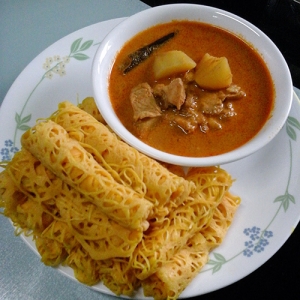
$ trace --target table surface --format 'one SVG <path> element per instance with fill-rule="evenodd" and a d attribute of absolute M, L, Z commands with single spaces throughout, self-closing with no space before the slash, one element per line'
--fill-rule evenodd
<path fill-rule="evenodd" d="M 300 68 L 300 44 L 299 40 L 300 32 L 300 11 L 293 1 L 274 1 L 254 0 L 247 2 L 247 7 L 239 2 L 227 0 L 193 1 L 157 1 L 146 0 L 142 2 L 137 0 L 66 0 L 62 1 L 56 0 L 49 1 L 35 0 L 12 1 L 0 0 L 0 79 L 0 105 L 14 81 L 23 69 L 41 52 L 56 41 L 72 32 L 95 23 L 115 18 L 128 16 L 152 6 L 181 2 L 198 3 L 222 8 L 237 14 L 252 22 L 266 33 L 276 44 L 280 49 L 288 62 L 293 78 L 294 86 L 300 88 L 299 80 Z M 45 267 L 38 258 L 24 243 L 20 238 L 14 236 L 12 227 L 6 218 L 0 215 L 0 299 L 46 299 L 116 299 L 113 297 L 96 292 L 63 276 L 52 268 Z M 298 226 L 282 248 L 268 261 L 262 266 L 251 274 L 232 285 L 200 297 L 204 299 L 218 299 L 225 296 L 243 299 L 251 299 L 258 296 L 263 299 L 268 296 L 274 299 L 295 298 L 291 296 L 300 293 L 300 242 L 300 230 Z"/>

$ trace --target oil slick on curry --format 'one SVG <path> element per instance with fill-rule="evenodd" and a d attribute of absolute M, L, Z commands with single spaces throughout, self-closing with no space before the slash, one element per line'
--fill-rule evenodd
<path fill-rule="evenodd" d="M 109 91 L 112 104 L 117 115 L 126 128 L 137 137 L 149 145 L 163 151 L 177 155 L 193 157 L 205 157 L 221 154 L 235 149 L 249 141 L 262 127 L 270 116 L 274 103 L 274 87 L 269 71 L 262 58 L 250 45 L 240 38 L 222 29 L 204 23 L 185 21 L 174 21 L 169 23 L 157 25 L 142 32 L 126 43 L 116 57 L 109 80 Z M 175 36 L 159 47 L 137 66 L 124 75 L 121 69 L 123 63 L 134 50 L 141 49 L 171 32 L 176 32 Z"/>

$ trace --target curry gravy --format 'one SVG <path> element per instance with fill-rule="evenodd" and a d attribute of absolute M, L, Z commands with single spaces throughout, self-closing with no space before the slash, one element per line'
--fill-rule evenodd
<path fill-rule="evenodd" d="M 109 91 L 112 104 L 117 115 L 127 129 L 146 143 L 162 151 L 178 155 L 193 157 L 210 156 L 221 154 L 237 148 L 251 139 L 259 131 L 270 116 L 274 102 L 274 88 L 270 74 L 263 60 L 253 48 L 240 38 L 222 29 L 206 24 L 187 21 L 174 21 L 169 23 L 155 26 L 144 31 L 133 38 L 124 46 L 118 54 L 114 63 L 109 80 Z M 218 57 L 225 56 L 228 60 L 233 76 L 233 83 L 241 87 L 246 94 L 244 98 L 233 102 L 236 116 L 224 121 L 221 130 L 210 130 L 205 133 L 199 130 L 187 134 L 175 126 L 171 126 L 164 118 L 155 122 L 152 129 L 146 134 L 141 134 L 139 124 L 133 121 L 133 113 L 129 97 L 131 89 L 141 83 L 146 82 L 152 86 L 156 84 L 152 70 L 153 60 L 157 52 L 181 49 L 197 63 L 205 53 Z M 177 35 L 154 52 L 151 56 L 124 76 L 120 68 L 129 54 L 169 33 L 177 31 Z M 169 78 L 159 81 L 165 83 L 171 82 Z"/>

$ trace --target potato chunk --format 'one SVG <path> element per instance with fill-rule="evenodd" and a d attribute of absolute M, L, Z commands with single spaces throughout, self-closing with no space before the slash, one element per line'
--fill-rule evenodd
<path fill-rule="evenodd" d="M 228 61 L 226 57 L 216 57 L 209 55 L 211 54 L 206 53 L 201 60 L 197 65 L 194 79 L 199 86 L 206 89 L 222 89 L 227 87 L 231 85 L 232 81 L 232 75 L 230 67 Z"/>
<path fill-rule="evenodd" d="M 196 64 L 190 57 L 183 52 L 178 50 L 171 50 L 173 51 L 169 51 L 158 54 L 155 58 L 153 68 L 155 79 L 159 79 L 165 77 L 178 73 L 185 72 L 191 69 L 195 68 Z"/>

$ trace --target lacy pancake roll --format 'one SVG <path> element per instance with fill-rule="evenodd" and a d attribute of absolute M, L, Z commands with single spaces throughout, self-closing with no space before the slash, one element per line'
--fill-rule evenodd
<path fill-rule="evenodd" d="M 86 150 L 92 152 L 96 160 L 101 164 L 102 158 L 118 175 L 111 174 L 116 180 L 120 180 L 123 184 L 130 186 L 136 191 L 143 195 L 157 207 L 163 208 L 166 203 L 170 202 L 180 204 L 195 188 L 194 183 L 188 181 L 181 177 L 170 172 L 156 161 L 140 153 L 134 148 L 119 140 L 117 136 L 109 130 L 106 126 L 99 122 L 88 113 L 66 101 L 59 104 L 58 111 L 50 118 L 54 121 L 64 127 L 71 137 L 82 143 Z M 107 168 L 104 163 L 102 167 Z"/>
<path fill-rule="evenodd" d="M 214 201 L 207 201 L 199 195 L 195 195 L 195 197 L 187 199 L 184 203 L 172 211 L 169 216 L 165 217 L 163 221 L 150 223 L 149 229 L 145 232 L 141 244 L 140 242 L 134 251 L 131 262 L 137 278 L 141 279 L 142 281 L 157 271 L 160 267 L 169 262 L 176 253 L 184 247 L 189 239 L 207 225 L 211 218 L 215 205 Z M 215 199 L 215 203 L 220 200 Z"/>
<path fill-rule="evenodd" d="M 204 224 L 207 214 L 204 204 L 204 200 L 198 198 L 190 198 L 177 208 L 171 211 L 171 213 L 158 222 L 151 222 L 149 229 L 145 232 L 141 243 L 139 243 L 133 253 L 131 264 L 137 278 L 143 280 L 157 271 L 160 266 L 168 262 L 175 253 L 184 246 L 187 241 L 198 229 L 199 223 Z"/>
<path fill-rule="evenodd" d="M 100 270 L 100 278 L 104 285 L 117 295 L 133 296 L 137 289 L 137 288 L 141 286 L 141 282 L 135 276 L 130 267 L 130 262 L 129 264 L 130 259 L 122 258 L 123 259 L 117 258 L 112 258 L 112 259 L 104 261 L 102 266 Z"/>
<path fill-rule="evenodd" d="M 205 237 L 207 241 L 207 245 L 210 250 L 221 244 L 230 225 L 234 217 L 236 211 L 241 201 L 240 197 L 232 194 L 230 189 L 234 181 L 229 173 L 228 173 L 223 169 L 219 167 L 203 167 L 205 168 L 196 167 L 190 169 L 187 174 L 186 178 L 193 181 L 196 184 L 197 190 L 205 194 L 205 199 L 215 199 L 218 201 L 212 201 L 211 212 L 210 210 L 211 217 L 206 224 L 202 227 L 201 232 Z"/>
<path fill-rule="evenodd" d="M 40 228 L 42 223 L 41 217 L 43 212 L 30 201 L 28 203 L 28 197 L 18 189 L 11 177 L 9 175 L 6 169 L 0 173 L 0 207 L 3 208 L 3 214 L 7 217 L 11 219 L 14 224 L 16 228 L 16 235 L 23 231 L 30 231 L 34 228 Z"/>
<path fill-rule="evenodd" d="M 241 200 L 239 196 L 234 195 L 228 191 L 227 191 L 224 196 L 221 203 L 217 207 L 214 212 L 212 220 L 209 222 L 208 226 L 202 229 L 201 233 L 204 235 L 207 242 L 207 246 L 209 247 L 210 251 L 222 243 L 229 228 L 233 220 L 235 214 L 241 202 Z"/>
<path fill-rule="evenodd" d="M 4 215 L 11 218 L 18 229 L 18 233 L 32 234 L 37 248 L 41 256 L 42 262 L 49 266 L 56 266 L 62 263 L 73 268 L 75 276 L 79 281 L 85 284 L 92 285 L 100 281 L 101 274 L 105 274 L 110 270 L 115 270 L 115 274 L 119 269 L 121 257 L 116 260 L 112 259 L 98 260 L 91 258 L 92 252 L 85 249 L 77 240 L 74 235 L 74 228 L 69 226 L 69 221 L 79 221 L 79 214 L 77 208 L 73 213 L 74 220 L 64 220 L 68 215 L 67 210 L 61 218 L 61 212 L 56 205 L 59 201 L 57 197 L 51 198 L 56 195 L 59 196 L 61 188 L 60 184 L 56 184 L 55 176 L 41 165 L 30 153 L 25 150 L 20 150 L 2 173 L 0 173 L 0 206 L 4 208 Z M 96 220 L 88 216 L 90 212 L 84 216 L 89 219 L 90 223 L 89 230 L 95 229 L 97 239 L 102 233 L 104 238 L 108 233 L 95 226 L 95 221 L 99 221 L 104 227 L 105 223 L 103 219 Z M 70 202 L 78 202 L 78 198 L 74 189 L 68 196 Z M 118 240 L 122 235 L 122 230 L 115 228 L 116 232 L 115 236 Z M 128 286 L 132 286 L 133 276 L 128 277 Z M 109 255 L 117 255 L 124 251 L 119 248 L 119 252 L 109 253 Z M 20 191 L 15 184 L 15 182 L 20 183 L 20 187 L 26 194 Z M 114 228 L 114 222 L 110 221 L 107 225 Z M 128 288 L 125 288 L 125 282 L 121 291 L 125 293 Z M 48 218 L 44 218 L 45 214 L 51 217 L 51 223 Z M 27 198 L 27 194 L 32 194 L 32 199 Z M 131 234 L 135 231 L 125 229 Z M 124 269 L 123 278 L 127 277 Z M 114 282 L 111 282 L 110 287 L 114 287 Z M 113 250 L 108 247 L 105 252 Z M 100 255 L 99 249 L 94 250 Z M 73 210 L 72 208 L 67 208 L 69 212 Z M 18 175 L 18 170 L 22 173 Z"/>
<path fill-rule="evenodd" d="M 39 248 L 40 237 L 43 231 L 47 226 L 48 222 L 45 216 L 43 207 L 33 200 L 28 198 L 26 194 L 22 193 L 17 187 L 7 171 L 7 169 L 0 174 L 0 207 L 4 208 L 3 214 L 12 220 L 15 227 L 15 234 L 18 235 L 22 233 L 26 235 L 32 235 L 34 240 L 35 240 L 36 246 L 41 256 L 41 261 L 50 266 L 57 266 L 65 259 L 66 253 L 62 244 L 55 241 L 46 244 L 43 248 L 46 248 L 46 252 Z"/>
<path fill-rule="evenodd" d="M 177 299 L 181 293 L 197 275 L 207 262 L 209 252 L 221 243 L 225 236 L 233 220 L 236 211 L 239 205 L 240 201 L 239 197 L 234 196 L 228 192 L 226 192 L 221 202 L 214 211 L 211 219 L 206 228 L 195 234 L 192 238 L 188 240 L 187 244 L 171 258 L 170 262 L 164 265 L 154 274 L 142 281 L 145 296 L 153 297 L 155 300 L 172 299 Z"/>
<path fill-rule="evenodd" d="M 78 107 L 92 116 L 98 121 L 105 125 L 106 125 L 106 122 L 99 111 L 97 106 L 95 102 L 93 97 L 86 97 L 78 106 Z"/>
<path fill-rule="evenodd" d="M 230 175 L 221 168 L 212 167 L 195 170 L 191 178 L 196 184 L 196 192 L 186 198 L 184 202 L 172 210 L 169 215 L 158 222 L 150 222 L 150 227 L 145 233 L 142 241 L 133 252 L 132 265 L 136 275 L 140 280 L 144 280 L 158 270 L 163 265 L 169 262 L 175 253 L 180 250 L 195 233 L 208 226 L 213 214 L 215 208 L 219 205 L 232 182 Z"/>
<path fill-rule="evenodd" d="M 94 284 L 100 281 L 115 294 L 120 295 L 133 296 L 137 289 L 137 288 L 141 286 L 141 282 L 135 277 L 129 266 L 129 258 L 122 258 L 118 257 L 104 260 L 96 260 L 92 259 L 87 251 L 79 245 L 80 246 L 75 247 L 67 258 L 65 264 L 71 267 L 74 271 L 75 278 L 83 283 L 90 285 Z"/>
<path fill-rule="evenodd" d="M 197 192 L 204 193 L 207 200 L 212 199 L 218 198 L 220 202 L 216 203 L 216 206 L 220 203 L 225 192 L 229 190 L 232 185 L 233 180 L 230 174 L 223 169 L 215 166 L 209 167 L 193 167 L 189 169 L 186 175 L 186 179 L 195 183 Z"/>
<path fill-rule="evenodd" d="M 72 251 L 65 260 L 64 264 L 72 268 L 73 269 L 75 278 L 80 282 L 87 285 L 91 286 L 97 284 L 101 281 L 99 271 L 102 267 L 105 261 L 106 260 L 95 260 L 90 257 L 88 252 L 79 244 L 71 250 Z"/>
<path fill-rule="evenodd" d="M 97 115 L 91 107 L 90 99 L 87 104 L 85 99 L 85 104 L 80 105 L 89 112 L 86 112 L 79 108 L 69 102 L 60 103 L 58 111 L 53 114 L 50 118 L 51 120 L 60 125 L 66 130 L 71 138 L 80 142 L 87 152 L 91 153 L 96 161 L 111 174 L 112 177 L 119 183 L 130 187 L 142 195 L 145 195 L 146 191 L 146 187 L 142 179 L 142 169 L 135 170 L 133 165 L 127 160 L 122 158 L 123 156 L 130 155 L 130 153 L 121 154 L 122 152 L 117 149 L 119 141 L 116 135 L 109 130 L 106 126 L 101 123 L 89 114 L 92 113 L 97 117 Z M 106 153 L 108 145 L 113 145 L 109 156 L 111 160 L 107 162 L 108 153 Z M 137 156 L 130 158 L 137 165 Z"/>
<path fill-rule="evenodd" d="M 233 180 L 230 174 L 223 169 L 215 166 L 209 167 L 193 167 L 189 169 L 186 175 L 186 179 L 195 183 L 196 187 L 196 192 L 202 195 L 205 200 L 206 200 L 207 212 L 208 217 L 204 220 L 208 221 L 203 225 L 203 229 L 208 226 L 208 222 L 212 216 L 214 210 L 221 202 L 225 194 L 230 188 L 232 186 Z"/>
<path fill-rule="evenodd" d="M 82 194 L 72 188 L 46 168 L 45 166 L 26 150 L 24 149 L 17 153 L 7 167 L 6 171 L 10 176 L 18 189 L 27 196 L 27 200 L 18 210 L 28 207 L 31 214 L 27 218 L 27 226 L 32 229 L 34 234 L 40 237 L 38 249 L 42 249 L 44 240 L 45 247 L 47 248 L 40 252 L 44 262 L 48 264 L 45 258 L 50 253 L 47 249 L 52 243 L 59 242 L 63 248 L 69 249 L 68 252 L 78 243 L 82 245 L 93 259 L 98 260 L 114 257 L 129 257 L 142 237 L 142 233 L 141 229 L 134 230 L 125 228 L 114 221 L 109 219 L 101 210 Z M 35 222 L 31 222 L 29 217 L 33 215 Z"/>
<path fill-rule="evenodd" d="M 192 238 L 188 240 L 187 244 L 173 256 L 169 262 L 165 264 L 154 274 L 142 281 L 143 290 L 146 297 L 152 297 L 156 300 L 177 299 L 182 292 L 196 276 L 208 261 L 209 250 L 207 246 L 205 237 L 198 231 Z"/>
<path fill-rule="evenodd" d="M 95 161 L 91 154 L 86 151 L 77 141 L 70 138 L 64 128 L 52 121 L 39 122 L 33 127 L 23 134 L 21 140 L 23 147 L 33 154 L 37 159 L 57 176 L 86 197 L 111 219 L 123 226 L 129 228 L 146 230 L 150 224 L 146 220 L 152 209 L 153 205 L 139 194 L 135 192 L 130 188 L 117 183 L 107 171 Z"/>

